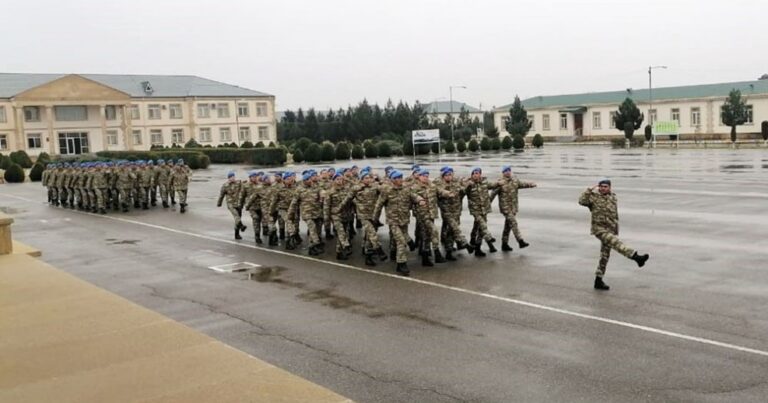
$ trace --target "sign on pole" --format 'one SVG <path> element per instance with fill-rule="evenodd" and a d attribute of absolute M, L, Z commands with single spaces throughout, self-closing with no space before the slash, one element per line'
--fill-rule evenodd
<path fill-rule="evenodd" d="M 416 153 L 416 145 L 421 144 L 425 144 L 440 143 L 439 129 L 429 129 L 427 130 L 412 130 L 412 140 L 413 156 L 415 161 Z"/>
<path fill-rule="evenodd" d="M 674 121 L 658 121 L 654 123 L 653 129 L 652 133 L 654 142 L 656 141 L 656 136 L 661 135 L 667 135 L 672 136 L 673 134 L 676 138 L 678 144 L 680 139 L 679 130 L 679 126 L 677 121 L 673 120 Z"/>

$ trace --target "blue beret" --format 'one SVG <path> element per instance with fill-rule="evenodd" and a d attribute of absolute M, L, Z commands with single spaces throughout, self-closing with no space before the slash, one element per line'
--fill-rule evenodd
<path fill-rule="evenodd" d="M 603 184 L 611 186 L 611 180 L 606 178 L 603 179 L 601 179 L 598 183 L 599 185 L 603 185 Z"/>
<path fill-rule="evenodd" d="M 417 174 L 419 176 L 429 176 L 429 171 L 426 169 L 420 169 Z"/>
<path fill-rule="evenodd" d="M 255 171 L 253 170 L 249 172 L 248 176 L 249 178 L 251 177 L 258 176 L 258 173 Z"/>
<path fill-rule="evenodd" d="M 359 174 L 360 179 L 364 179 L 364 178 L 369 176 L 371 175 L 369 171 L 363 170 L 362 172 L 361 170 L 360 176 Z"/>
<path fill-rule="evenodd" d="M 443 167 L 446 169 L 441 170 L 441 176 L 444 176 L 448 174 L 453 174 L 454 172 L 453 168 L 449 167 Z"/>
<path fill-rule="evenodd" d="M 259 171 L 255 173 L 257 174 L 255 175 L 260 176 L 265 176 L 264 172 L 263 171 Z"/>
<path fill-rule="evenodd" d="M 158 159 L 157 163 L 160 164 L 164 164 L 165 162 L 165 160 L 163 159 Z"/>
<path fill-rule="evenodd" d="M 392 179 L 399 179 L 403 178 L 403 173 L 398 170 L 392 170 L 389 175 L 389 178 Z"/>
<path fill-rule="evenodd" d="M 388 172 L 394 169 L 392 166 L 387 166 L 384 168 L 385 172 Z"/>
<path fill-rule="evenodd" d="M 184 164 L 184 160 L 180 158 L 177 160 L 178 165 L 179 164 Z"/>
<path fill-rule="evenodd" d="M 334 180 L 338 178 L 344 178 L 343 174 L 339 173 L 335 173 L 332 178 Z"/>
<path fill-rule="evenodd" d="M 148 160 L 147 163 L 147 165 L 153 165 L 153 160 Z"/>
<path fill-rule="evenodd" d="M 501 172 L 504 173 L 508 171 L 511 171 L 511 166 L 507 165 L 506 165 L 502 167 Z"/>
<path fill-rule="evenodd" d="M 471 173 L 472 174 L 476 173 L 477 172 L 482 173 L 482 169 L 479 167 L 473 167 Z"/>
<path fill-rule="evenodd" d="M 416 164 L 413 164 L 415 165 L 412 165 L 411 170 L 414 171 L 420 169 L 420 165 Z"/>
<path fill-rule="evenodd" d="M 295 176 L 295 173 L 293 172 L 286 172 L 282 174 L 283 179 L 287 179 Z"/>
<path fill-rule="evenodd" d="M 329 169 L 328 167 L 328 172 L 334 172 L 335 174 L 336 170 L 334 167 L 330 167 Z"/>
<path fill-rule="evenodd" d="M 315 173 L 313 172 L 305 172 L 302 176 L 302 181 L 306 181 L 310 179 L 315 176 Z"/>
<path fill-rule="evenodd" d="M 235 171 L 229 171 L 227 174 L 227 178 L 234 177 L 235 177 Z"/>
<path fill-rule="evenodd" d="M 351 169 L 358 169 L 358 166 L 356 165 L 354 165 L 349 168 Z"/>

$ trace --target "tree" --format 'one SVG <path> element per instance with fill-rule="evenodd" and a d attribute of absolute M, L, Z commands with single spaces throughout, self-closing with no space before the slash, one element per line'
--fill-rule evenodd
<path fill-rule="evenodd" d="M 366 159 L 367 158 L 376 158 L 378 155 L 378 148 L 376 144 L 372 141 L 370 140 L 366 140 L 363 144 L 364 151 Z"/>
<path fill-rule="evenodd" d="M 768 73 L 766 73 L 762 75 L 757 79 L 760 80 L 768 80 Z"/>
<path fill-rule="evenodd" d="M 11 183 L 20 183 L 25 181 L 25 177 L 23 169 L 20 165 L 16 163 L 12 163 L 4 172 L 4 178 L 6 182 Z"/>
<path fill-rule="evenodd" d="M 304 161 L 304 157 L 303 153 L 300 149 L 296 149 L 293 153 L 292 156 L 293 162 L 296 163 L 301 163 Z"/>
<path fill-rule="evenodd" d="M 245 149 L 246 148 L 254 148 L 254 144 L 250 141 L 246 141 L 242 143 L 240 147 Z"/>
<path fill-rule="evenodd" d="M 352 148 L 351 153 L 351 155 L 353 159 L 360 159 L 364 158 L 365 154 L 363 147 L 359 144 L 355 144 Z"/>
<path fill-rule="evenodd" d="M 487 138 L 483 138 L 480 143 L 480 149 L 483 151 L 487 151 L 491 149 L 491 141 L 490 139 L 486 137 Z"/>
<path fill-rule="evenodd" d="M 461 138 L 457 141 L 456 148 L 459 153 L 462 153 L 466 151 L 467 147 L 466 142 L 464 141 L 465 140 Z"/>
<path fill-rule="evenodd" d="M 376 146 L 376 154 L 381 157 L 389 157 L 393 154 L 391 145 L 389 141 L 381 141 L 383 142 L 379 142 Z"/>
<path fill-rule="evenodd" d="M 747 109 L 745 100 L 743 99 L 739 90 L 732 89 L 729 94 L 729 95 L 721 109 L 721 117 L 724 124 L 731 127 L 731 139 L 732 143 L 736 143 L 736 127 L 745 123 L 747 119 Z"/>
<path fill-rule="evenodd" d="M 320 145 L 316 143 L 312 143 L 307 149 L 304 155 L 304 159 L 306 162 L 313 163 L 319 162 L 321 159 L 321 154 L 322 150 Z"/>
<path fill-rule="evenodd" d="M 261 141 L 257 142 L 254 146 L 254 148 L 265 148 L 265 143 L 264 145 L 263 141 Z"/>
<path fill-rule="evenodd" d="M 506 124 L 506 131 L 513 135 L 517 135 L 526 136 L 531 127 L 533 122 L 528 120 L 528 115 L 518 96 L 515 96 L 513 104 L 509 111 L 509 118 Z"/>
<path fill-rule="evenodd" d="M 51 158 L 49 154 L 45 152 L 41 152 L 38 156 L 36 162 L 43 164 L 47 164 L 51 162 Z"/>
<path fill-rule="evenodd" d="M 622 130 L 628 140 L 631 140 L 633 135 L 634 131 L 640 128 L 644 119 L 644 116 L 637 107 L 631 98 L 627 97 L 619 107 L 618 111 L 614 115 L 613 119 L 614 119 L 615 126 L 618 130 Z"/>
<path fill-rule="evenodd" d="M 43 164 L 39 162 L 35 163 L 29 174 L 30 180 L 33 182 L 37 182 L 41 180 L 43 171 L 45 170 L 45 168 Z"/>
<path fill-rule="evenodd" d="M 518 134 L 514 136 L 513 141 L 513 148 L 517 151 L 522 151 L 525 147 L 525 142 L 524 137 Z"/>
<path fill-rule="evenodd" d="M 334 161 L 335 159 L 335 149 L 332 143 L 328 142 L 324 142 L 321 147 L 321 150 L 320 157 L 322 161 Z"/>
<path fill-rule="evenodd" d="M 501 135 L 500 134 L 499 130 L 494 126 L 485 129 L 485 136 L 489 138 L 497 138 Z"/>
<path fill-rule="evenodd" d="M 20 150 L 11 153 L 9 155 L 12 162 L 17 164 L 24 168 L 31 168 L 33 164 L 31 159 L 25 151 Z"/>
<path fill-rule="evenodd" d="M 306 136 L 315 141 L 319 141 L 321 140 L 318 135 L 319 127 L 318 119 L 314 108 L 310 108 L 307 113 L 304 122 L 303 128 Z"/>
<path fill-rule="evenodd" d="M 501 142 L 499 138 L 498 137 L 496 138 L 490 139 L 490 142 L 491 150 L 498 151 L 501 147 Z"/>
<path fill-rule="evenodd" d="M 190 138 L 184 145 L 184 148 L 199 148 L 203 147 L 193 138 Z"/>
<path fill-rule="evenodd" d="M 451 141 L 449 140 L 445 142 L 443 148 L 444 152 L 449 153 L 454 153 L 456 149 L 455 144 Z"/>
<path fill-rule="evenodd" d="M 350 156 L 351 150 L 347 142 L 340 142 L 336 145 L 335 152 L 335 156 L 337 160 L 349 160 Z"/>
<path fill-rule="evenodd" d="M 506 136 L 502 139 L 501 144 L 502 149 L 507 150 L 511 149 L 513 145 L 512 137 L 510 136 Z"/>
<path fill-rule="evenodd" d="M 473 152 L 477 152 L 479 147 L 477 140 L 473 139 L 470 142 L 469 140 L 468 147 L 469 151 Z"/>
<path fill-rule="evenodd" d="M 533 137 L 531 145 L 536 148 L 540 148 L 543 146 L 544 142 L 542 135 L 541 135 L 538 133 Z"/>
<path fill-rule="evenodd" d="M 644 129 L 645 140 L 649 142 L 652 138 L 652 126 L 648 124 L 647 124 Z"/>

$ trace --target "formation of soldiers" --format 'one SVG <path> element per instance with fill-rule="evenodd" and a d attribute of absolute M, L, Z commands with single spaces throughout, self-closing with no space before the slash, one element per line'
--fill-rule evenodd
<path fill-rule="evenodd" d="M 307 226 L 308 255 L 323 255 L 327 240 L 335 239 L 335 251 L 337 260 L 347 260 L 352 252 L 350 240 L 360 232 L 363 238 L 362 249 L 366 265 L 372 266 L 391 258 L 396 264 L 396 272 L 406 276 L 410 273 L 407 263 L 408 253 L 418 249 L 424 267 L 456 260 L 455 254 L 462 250 L 484 258 L 483 243 L 489 252 L 496 252 L 496 240 L 488 230 L 487 219 L 493 199 L 498 199 L 499 209 L 505 218 L 501 241 L 502 251 L 513 251 L 510 241 L 511 233 L 520 249 L 529 246 L 519 230 L 516 217 L 518 210 L 518 189 L 537 187 L 535 183 L 519 180 L 508 166 L 503 167 L 501 179 L 490 181 L 484 176 L 481 167 L 473 168 L 469 178 L 458 178 L 452 167 L 446 166 L 433 178 L 427 169 L 414 165 L 408 178 L 399 170 L 387 166 L 381 177 L 369 167 L 359 168 L 355 166 L 338 170 L 331 168 L 319 170 L 310 169 L 301 173 L 300 182 L 295 172 L 268 173 L 251 171 L 247 180 L 239 181 L 231 170 L 220 191 L 217 206 L 225 204 L 234 219 L 234 239 L 242 239 L 241 232 L 247 229 L 242 219 L 244 211 L 251 214 L 256 244 L 263 244 L 265 238 L 268 246 L 276 246 L 283 242 L 285 249 L 292 250 L 305 241 L 300 234 L 300 221 Z M 465 196 L 474 227 L 468 237 L 463 234 L 460 223 Z M 379 238 L 382 212 L 386 218 L 389 234 L 388 254 Z M 413 236 L 408 233 L 412 216 L 416 220 Z M 443 219 L 439 230 L 435 223 L 438 215 Z"/>
<path fill-rule="evenodd" d="M 67 207 L 95 213 L 106 214 L 108 210 L 128 212 L 130 207 L 147 210 L 157 204 L 158 197 L 165 209 L 179 202 L 180 213 L 185 213 L 187 206 L 187 194 L 191 171 L 181 158 L 176 161 L 159 159 L 155 162 L 151 160 L 143 161 L 73 162 L 64 162 L 48 164 L 42 175 L 42 185 L 47 188 L 48 203 L 55 206 Z"/>

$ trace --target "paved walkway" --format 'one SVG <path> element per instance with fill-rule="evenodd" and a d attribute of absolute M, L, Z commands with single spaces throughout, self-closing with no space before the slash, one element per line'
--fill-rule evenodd
<path fill-rule="evenodd" d="M 0 395 L 0 402 L 315 402 L 344 402 L 348 400 L 328 390 L 257 359 L 181 324 L 76 278 L 26 254 L 16 253 L 0 257 Z"/>

